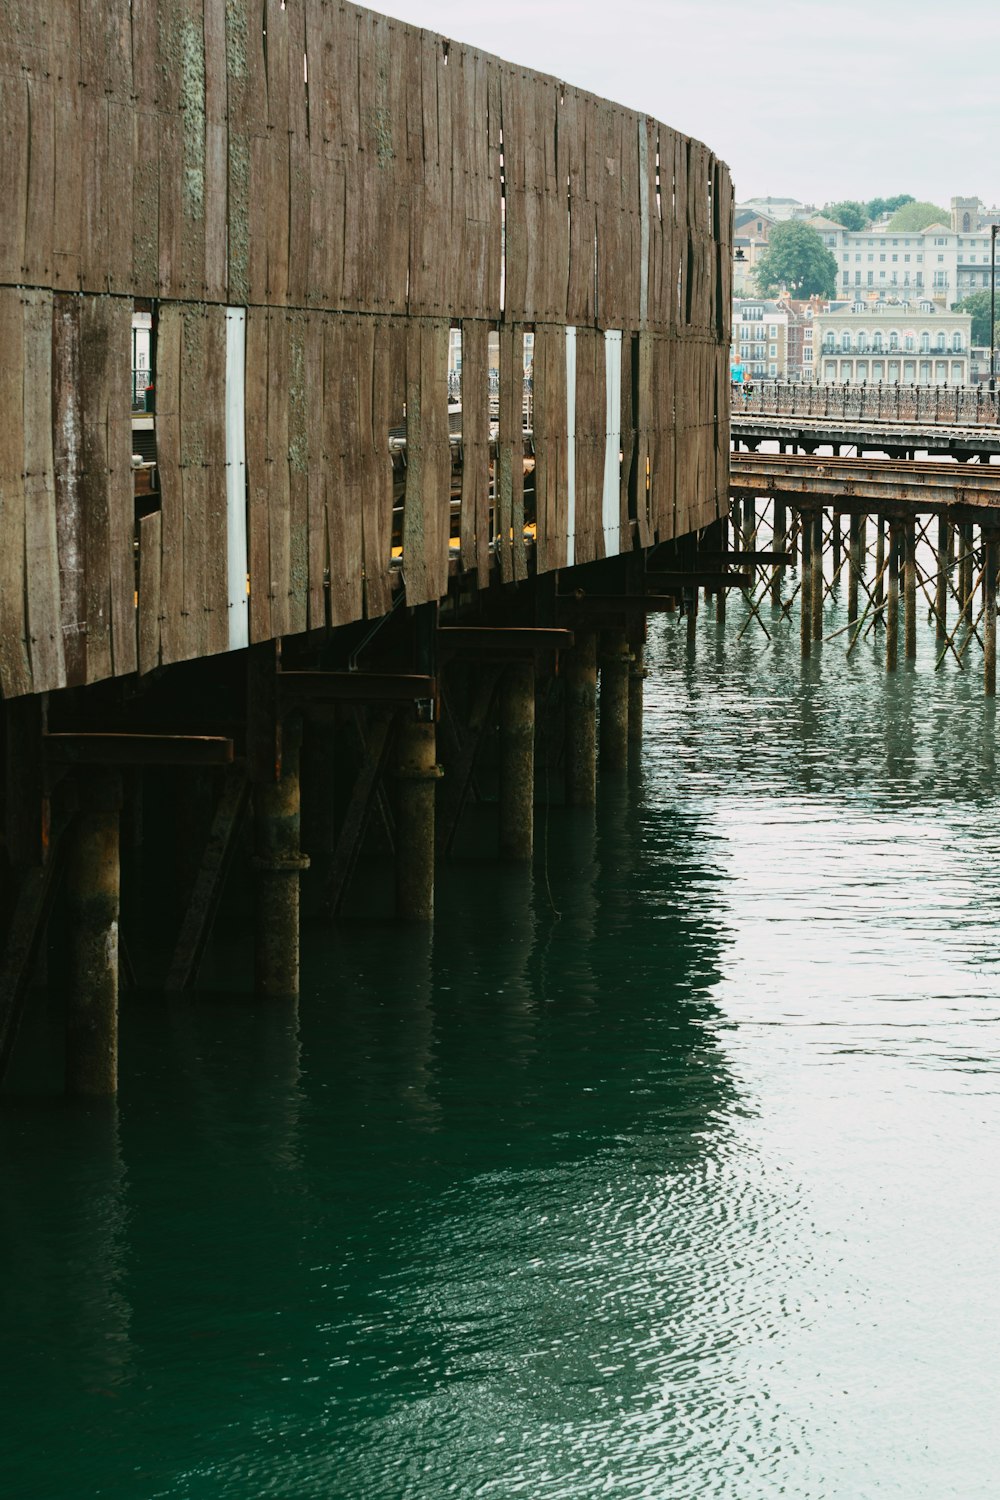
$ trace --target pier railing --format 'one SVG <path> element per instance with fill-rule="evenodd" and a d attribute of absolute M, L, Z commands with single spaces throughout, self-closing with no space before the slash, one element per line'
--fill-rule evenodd
<path fill-rule="evenodd" d="M 964 426 L 995 424 L 1000 416 L 999 393 L 983 385 L 933 386 L 870 384 L 816 384 L 769 382 L 755 382 L 750 386 L 733 385 L 732 417 L 755 416 L 826 418 L 849 422 L 865 421 Z"/>

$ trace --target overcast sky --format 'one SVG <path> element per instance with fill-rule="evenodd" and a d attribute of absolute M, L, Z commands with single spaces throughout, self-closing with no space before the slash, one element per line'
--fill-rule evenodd
<path fill-rule="evenodd" d="M 814 203 L 908 192 L 946 207 L 952 195 L 978 196 L 991 206 L 1000 194 L 1000 91 L 992 86 L 1000 50 L 1000 4 L 995 0 L 967 0 L 960 5 L 934 0 L 606 0 L 512 0 L 492 5 L 445 0 L 376 0 L 374 8 L 569 81 L 656 117 L 706 142 L 733 170 L 738 200 L 760 195 L 787 196 Z"/>

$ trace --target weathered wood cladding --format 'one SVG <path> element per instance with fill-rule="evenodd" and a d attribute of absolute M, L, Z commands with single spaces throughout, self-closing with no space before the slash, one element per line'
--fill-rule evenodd
<path fill-rule="evenodd" d="M 464 466 L 457 537 L 461 562 L 485 581 L 492 546 L 504 580 L 526 576 L 520 413 L 523 333 L 535 332 L 536 567 L 547 570 L 605 555 L 610 534 L 605 456 L 617 433 L 621 449 L 620 546 L 631 546 L 630 515 L 643 546 L 704 524 L 725 508 L 728 441 L 728 318 L 732 191 L 727 169 L 703 146 L 652 119 L 367 9 L 318 0 L 134 0 L 129 9 L 94 0 L 28 0 L 0 11 L 0 411 L 0 685 L 5 696 L 75 684 L 227 649 L 226 488 L 226 308 L 246 308 L 245 409 L 251 641 L 383 613 L 389 607 L 394 495 L 387 429 L 407 414 L 407 471 L 401 528 L 408 602 L 429 601 L 446 591 L 452 526 L 446 371 L 449 328 L 463 327 Z M 137 531 L 131 493 L 128 383 L 131 298 L 158 298 L 156 421 L 162 512 Z M 500 406 L 495 460 L 490 458 L 488 332 L 499 328 Z M 605 332 L 620 333 L 620 402 L 608 385 Z"/>

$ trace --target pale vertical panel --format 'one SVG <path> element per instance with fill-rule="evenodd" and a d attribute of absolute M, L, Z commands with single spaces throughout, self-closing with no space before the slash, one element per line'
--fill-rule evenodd
<path fill-rule="evenodd" d="M 249 602 L 247 588 L 248 558 L 247 532 L 246 465 L 246 313 L 244 308 L 226 308 L 226 365 L 225 388 L 227 597 L 229 650 L 242 649 L 249 645 Z"/>
<path fill-rule="evenodd" d="M 620 498 L 621 398 L 622 334 L 620 330 L 606 330 L 605 335 L 606 438 L 602 505 L 602 517 L 605 556 L 617 555 L 621 549 Z"/>
<path fill-rule="evenodd" d="M 566 566 L 573 566 L 575 559 L 576 488 L 576 328 L 569 325 L 566 329 L 566 408 L 567 442 L 566 468 L 567 478 L 567 529 Z"/>

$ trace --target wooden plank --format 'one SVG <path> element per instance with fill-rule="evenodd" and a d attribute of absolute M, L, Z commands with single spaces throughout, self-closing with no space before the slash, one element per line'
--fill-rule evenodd
<path fill-rule="evenodd" d="M 386 613 L 390 603 L 388 579 L 386 573 L 387 556 L 383 551 L 385 536 L 384 498 L 379 483 L 381 466 L 377 460 L 374 394 L 376 330 L 375 320 L 366 318 L 358 321 L 354 348 L 357 401 L 357 461 L 355 476 L 357 503 L 361 516 L 365 613 L 377 616 Z M 380 438 L 387 446 L 389 433 L 387 428 Z M 369 556 L 372 561 L 369 579 Z"/>
<path fill-rule="evenodd" d="M 358 438 L 357 341 L 356 318 L 348 314 L 329 317 L 325 329 L 324 378 L 324 410 L 328 480 L 326 488 L 327 510 L 327 542 L 330 572 L 329 607 L 331 625 L 340 625 L 363 617 L 363 536 L 360 503 L 354 488 Z"/>
<path fill-rule="evenodd" d="M 105 310 L 108 345 L 111 352 L 108 371 L 108 503 L 110 554 L 109 565 L 112 641 L 112 670 L 117 677 L 136 671 L 136 629 L 135 608 L 136 566 L 135 481 L 132 466 L 131 381 L 131 340 L 132 300 L 118 297 L 107 299 Z"/>
<path fill-rule="evenodd" d="M 225 9 L 227 136 L 227 197 L 228 296 L 233 305 L 265 300 L 266 274 L 266 244 L 263 234 L 266 201 L 260 174 L 261 159 L 257 146 L 266 132 L 266 85 L 263 60 L 263 40 L 259 6 L 252 0 L 228 0 Z"/>
<path fill-rule="evenodd" d="M 568 524 L 567 425 L 567 381 L 566 376 L 567 344 L 565 328 L 557 325 L 536 325 L 534 364 L 534 433 L 536 509 L 536 566 L 540 572 L 564 567 L 567 559 Z"/>
<path fill-rule="evenodd" d="M 496 544 L 501 578 L 504 583 L 513 581 L 515 574 L 513 547 L 515 466 L 520 470 L 520 413 L 516 375 L 516 348 L 518 331 L 507 324 L 501 326 L 499 337 L 499 403 L 495 469 Z M 523 472 L 521 481 L 523 497 Z"/>
<path fill-rule="evenodd" d="M 160 620 L 161 538 L 162 516 L 157 510 L 141 518 L 139 530 L 138 635 L 138 671 L 145 675 L 160 665 Z"/>
<path fill-rule="evenodd" d="M 228 650 L 230 645 L 228 551 L 226 401 L 227 335 L 226 309 L 222 306 L 209 306 L 204 313 L 205 357 L 203 455 L 205 485 L 204 502 L 204 571 L 205 651 L 211 654 Z"/>
<path fill-rule="evenodd" d="M 289 331 L 286 314 L 281 308 L 268 311 L 268 377 L 269 385 L 267 411 L 267 487 L 266 491 L 269 565 L 268 588 L 271 604 L 271 634 L 280 636 L 290 631 L 290 500 L 289 477 Z"/>
<path fill-rule="evenodd" d="M 290 18 L 283 0 L 263 0 L 267 42 L 265 56 L 267 83 L 267 137 L 265 145 L 266 236 L 267 254 L 267 300 L 274 307 L 288 302 L 289 236 L 289 100 L 288 89 L 290 30 Z"/>
<path fill-rule="evenodd" d="M 442 320 L 422 319 L 407 326 L 407 468 L 403 523 L 403 562 L 408 604 L 415 605 L 439 599 L 447 590 L 451 463 L 447 406 L 447 356 L 449 324 Z"/>
<path fill-rule="evenodd" d="M 207 319 L 204 307 L 185 304 L 182 309 L 180 376 L 180 474 L 182 490 L 184 537 L 183 544 L 182 643 L 183 659 L 201 656 L 205 653 L 207 636 L 206 599 L 207 513 L 206 428 Z"/>
<path fill-rule="evenodd" d="M 314 312 L 306 321 L 304 352 L 304 374 L 308 398 L 306 404 L 307 523 L 307 564 L 308 570 L 307 625 L 312 631 L 327 625 L 326 578 L 328 564 L 326 515 L 326 495 L 327 475 L 324 455 L 324 315 Z"/>
<path fill-rule="evenodd" d="M 308 621 L 309 581 L 309 406 L 317 397 L 308 384 L 306 369 L 307 315 L 290 311 L 287 318 L 288 340 L 288 475 L 289 531 L 288 630 L 293 633 L 305 631 Z"/>
<path fill-rule="evenodd" d="M 52 245 L 52 285 L 57 288 L 77 291 L 80 287 L 83 177 L 81 162 L 83 147 L 80 76 L 80 14 L 77 5 L 59 5 L 52 8 L 50 19 L 50 46 L 54 116 L 54 165 Z M 9 119 L 5 107 L 2 118 Z"/>
<path fill-rule="evenodd" d="M 183 17 L 177 0 L 157 0 L 157 101 L 159 120 L 157 136 L 158 150 L 158 278 L 160 296 L 178 299 L 182 298 L 184 213 L 183 200 L 183 128 L 181 118 L 181 82 L 183 74 Z"/>
<path fill-rule="evenodd" d="M 169 303 L 161 306 L 158 324 L 156 368 L 156 408 L 155 423 L 162 520 L 161 540 L 162 558 L 160 582 L 161 658 L 167 664 L 183 659 L 186 648 L 186 632 L 184 614 L 184 556 L 185 532 L 181 459 L 181 362 L 183 317 L 181 304 Z"/>
<path fill-rule="evenodd" d="M 67 685 L 78 686 L 85 682 L 86 622 L 83 502 L 81 485 L 83 452 L 80 335 L 81 299 L 77 296 L 57 293 L 54 298 L 52 330 L 53 454 L 61 632 Z"/>
<path fill-rule="evenodd" d="M 5 699 L 33 691 L 27 644 L 27 625 L 24 605 L 25 583 L 25 520 L 23 399 L 24 373 L 24 324 L 22 294 L 15 288 L 0 287 L 0 391 L 0 409 L 6 416 L 0 424 L 0 685 Z"/>
<path fill-rule="evenodd" d="M 61 625 L 53 441 L 52 292 L 27 290 L 24 295 L 24 375 L 23 400 L 25 541 L 25 592 L 30 659 L 34 692 L 48 691 L 65 685 L 66 677 Z"/>
<path fill-rule="evenodd" d="M 462 568 L 477 571 L 479 588 L 488 586 L 491 534 L 489 492 L 490 481 L 488 361 L 488 323 L 470 319 L 462 323 L 462 444 L 463 452 L 460 530 L 460 556 Z"/>
<path fill-rule="evenodd" d="M 250 582 L 250 638 L 252 642 L 263 642 L 272 637 L 270 588 L 269 479 L 268 447 L 269 357 L 269 315 L 266 309 L 250 307 L 247 312 L 246 377 L 246 448 L 248 503 L 248 563 Z"/>
<path fill-rule="evenodd" d="M 0 218 L 0 283 L 15 284 L 23 280 L 26 252 L 26 209 L 29 174 L 29 119 L 28 86 L 24 77 L 8 76 L 0 73 L 0 117 L 3 121 L 3 128 L 0 132 L 0 201 L 5 206 Z"/>
<path fill-rule="evenodd" d="M 400 374 L 405 368 L 405 332 L 401 319 L 380 319 L 375 323 L 372 374 L 372 432 L 373 460 L 371 476 L 372 500 L 364 515 L 365 612 L 369 618 L 387 613 L 392 603 L 391 557 L 395 480 L 388 440 L 389 431 L 401 420 Z"/>
<path fill-rule="evenodd" d="M 300 0 L 300 5 L 288 7 L 285 13 L 288 31 L 286 55 L 288 71 L 285 86 L 288 98 L 287 138 L 288 144 L 288 221 L 289 225 L 287 285 L 289 304 L 300 307 L 306 306 L 310 276 L 311 174 L 312 161 L 307 86 L 304 61 L 306 54 L 306 5 Z"/>
<path fill-rule="evenodd" d="M 205 256 L 203 270 L 204 298 L 224 303 L 227 293 L 227 190 L 228 168 L 227 131 L 227 6 L 205 3 L 203 24 L 205 69 L 204 105 L 203 206 Z"/>
<path fill-rule="evenodd" d="M 19 279 L 37 286 L 50 286 L 52 278 L 52 245 L 55 166 L 55 114 L 52 82 L 48 76 L 29 75 L 26 81 L 29 125 L 27 191 L 25 209 L 25 238 L 23 271 Z M 4 121 L 4 133 L 11 128 L 5 116 L 0 116 Z M 8 206 L 11 200 L 1 199 Z"/>
<path fill-rule="evenodd" d="M 114 380 L 113 363 L 119 351 L 111 346 L 108 298 L 101 296 L 84 296 L 81 309 L 81 386 L 83 407 L 82 506 L 84 521 L 84 588 L 86 627 L 86 682 L 93 682 L 112 675 L 111 554 L 109 411 Z"/>

